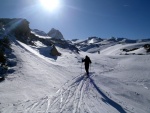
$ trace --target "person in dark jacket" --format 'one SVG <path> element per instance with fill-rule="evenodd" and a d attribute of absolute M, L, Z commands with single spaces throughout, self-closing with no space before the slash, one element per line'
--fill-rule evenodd
<path fill-rule="evenodd" d="M 82 63 L 83 61 L 85 65 L 85 70 L 87 74 L 88 77 L 89 75 L 89 64 L 92 63 L 89 57 L 88 57 L 86 54 L 85 59 L 82 59 Z"/>

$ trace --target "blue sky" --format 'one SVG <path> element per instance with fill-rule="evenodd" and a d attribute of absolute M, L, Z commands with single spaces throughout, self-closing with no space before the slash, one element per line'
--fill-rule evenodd
<path fill-rule="evenodd" d="M 33 29 L 38 29 L 46 32 L 47 33 L 51 28 L 55 28 L 61 31 L 64 36 L 65 39 L 74 39 L 72 38 L 84 39 L 93 36 L 95 36 L 103 38 L 109 38 L 113 36 L 116 37 L 122 37 L 126 38 L 135 39 L 150 38 L 150 0 L 59 0 L 60 2 L 60 7 L 52 12 L 49 11 L 44 8 L 41 4 L 39 0 L 1 0 L 0 3 L 0 18 L 23 18 L 27 19 L 30 23 L 30 28 Z"/>

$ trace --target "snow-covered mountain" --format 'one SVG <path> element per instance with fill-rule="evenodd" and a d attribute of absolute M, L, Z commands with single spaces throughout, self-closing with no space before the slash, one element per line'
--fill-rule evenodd
<path fill-rule="evenodd" d="M 64 39 L 63 35 L 62 34 L 59 30 L 57 30 L 54 28 L 53 28 L 47 33 L 46 33 L 43 31 L 36 29 L 32 29 L 31 32 L 32 33 L 39 36 L 39 37 L 43 37 L 44 39 L 44 37 L 56 39 Z"/>
<path fill-rule="evenodd" d="M 73 39 L 72 42 L 75 46 L 76 45 L 77 48 L 83 51 L 93 53 L 100 51 L 108 47 L 110 47 L 117 44 L 131 44 L 141 42 L 149 42 L 150 40 L 150 39 L 149 39 L 133 40 L 125 38 L 119 38 L 111 37 L 113 38 L 104 39 L 96 37 L 90 37 L 87 39 L 83 40 Z"/>
<path fill-rule="evenodd" d="M 49 35 L 46 35 L 43 31 L 37 30 L 32 30 L 30 36 L 30 41 L 29 41 L 31 45 L 35 45 L 35 44 L 38 40 L 41 44 L 42 43 L 47 46 L 52 46 L 53 45 L 66 49 L 71 50 L 73 52 L 77 52 L 77 54 L 79 50 L 77 50 L 79 49 L 75 47 L 71 42 L 72 41 L 65 40 L 64 38 L 52 37 L 54 38 L 47 36 Z M 56 32 L 56 36 L 60 36 L 59 35 L 59 33 L 57 32 Z M 58 33 L 58 35 L 57 34 Z"/>

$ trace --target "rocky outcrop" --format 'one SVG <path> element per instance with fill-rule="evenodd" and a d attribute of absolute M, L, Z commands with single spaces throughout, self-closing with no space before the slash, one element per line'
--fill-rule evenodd
<path fill-rule="evenodd" d="M 50 46 L 52 47 L 50 51 L 50 55 L 55 56 L 60 56 L 62 54 L 59 52 L 58 51 L 54 45 Z"/>
<path fill-rule="evenodd" d="M 0 19 L 1 26 L 3 26 L 5 30 L 5 33 L 3 34 L 7 35 L 11 33 L 13 33 L 16 37 L 17 39 L 23 42 L 26 42 L 29 36 L 30 36 L 30 32 L 29 23 L 26 19 L 18 18 L 11 19 L 7 18 L 4 18 Z"/>
<path fill-rule="evenodd" d="M 21 41 L 26 43 L 30 35 L 30 33 L 29 22 L 27 20 L 23 19 L 22 19 L 20 20 L 19 21 L 19 22 L 14 31 L 15 33 L 16 38 Z"/>

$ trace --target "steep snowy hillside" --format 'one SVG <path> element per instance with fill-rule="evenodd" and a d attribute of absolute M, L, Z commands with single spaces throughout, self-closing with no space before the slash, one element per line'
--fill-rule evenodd
<path fill-rule="evenodd" d="M 101 54 L 93 54 L 84 52 L 80 52 L 80 54 L 73 53 L 73 52 L 67 49 L 57 48 L 63 54 L 59 57 L 47 57 L 40 53 L 34 46 L 30 46 L 17 41 L 11 37 L 12 43 L 13 54 L 10 60 L 14 61 L 15 65 L 9 68 L 8 75 L 5 81 L 0 82 L 0 113 L 149 113 L 150 109 L 150 79 L 149 75 L 150 59 L 149 55 L 120 55 L 120 49 L 125 48 L 131 47 L 131 45 L 118 45 L 107 48 L 102 51 Z M 90 78 L 85 77 L 84 65 L 81 63 L 81 59 L 87 55 L 91 58 L 92 62 L 90 69 Z M 40 43 L 35 43 L 40 46 L 47 47 Z M 143 49 L 138 51 L 143 52 Z"/>

